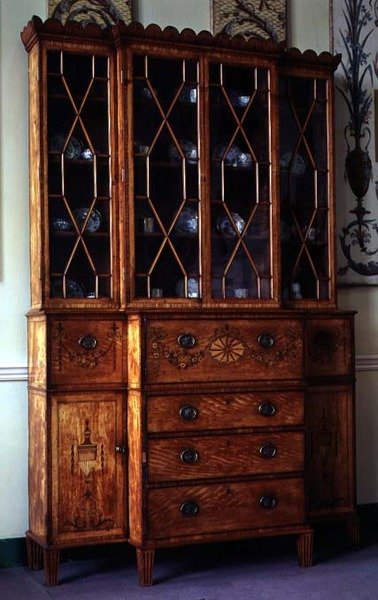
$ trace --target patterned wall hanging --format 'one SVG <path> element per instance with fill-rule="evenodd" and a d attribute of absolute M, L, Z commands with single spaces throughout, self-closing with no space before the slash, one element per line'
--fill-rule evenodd
<path fill-rule="evenodd" d="M 243 34 L 246 38 L 253 37 L 267 38 L 279 42 L 286 41 L 286 25 L 287 21 L 286 10 L 286 0 L 212 0 L 212 22 L 214 34 L 224 32 L 230 35 Z"/>
<path fill-rule="evenodd" d="M 103 27 L 114 24 L 119 21 L 130 22 L 132 18 L 132 0 L 48 0 L 48 16 L 56 19 L 64 23 L 67 21 L 74 21 L 79 22 L 85 25 L 89 23 L 95 23 Z"/>
<path fill-rule="evenodd" d="M 338 282 L 341 286 L 378 284 L 378 168 L 377 157 L 374 151 L 376 137 L 374 111 L 378 114 L 378 106 L 374 102 L 374 88 L 378 88 L 378 0 L 333 0 L 333 50 L 342 54 L 341 64 L 336 74 L 336 178 L 336 199 L 338 222 Z"/>

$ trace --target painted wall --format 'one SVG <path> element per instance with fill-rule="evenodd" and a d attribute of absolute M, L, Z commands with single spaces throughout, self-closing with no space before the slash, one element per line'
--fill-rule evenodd
<path fill-rule="evenodd" d="M 22 536 L 27 528 L 27 405 L 26 382 L 26 315 L 29 303 L 28 228 L 27 99 L 27 55 L 18 36 L 20 31 L 33 14 L 46 18 L 46 0 L 2 0 L 0 6 L 0 281 L 0 539 Z M 362 355 L 364 370 L 358 371 L 358 499 L 361 503 L 378 501 L 378 471 L 372 472 L 370 457 L 377 455 L 378 433 L 378 410 L 374 403 L 374 390 L 377 384 L 378 358 L 374 332 L 378 331 L 377 295 L 374 289 L 344 290 L 340 296 L 342 306 L 360 309 L 357 324 L 357 354 Z M 136 18 L 145 24 L 155 22 L 163 26 L 170 24 L 180 29 L 190 27 L 197 31 L 210 28 L 210 0 L 136 0 Z M 291 0 L 289 14 L 289 44 L 303 49 L 311 47 L 317 51 L 329 49 L 328 0 Z"/>

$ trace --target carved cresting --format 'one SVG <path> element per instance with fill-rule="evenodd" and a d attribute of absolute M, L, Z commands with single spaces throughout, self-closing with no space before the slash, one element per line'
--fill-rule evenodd
<path fill-rule="evenodd" d="M 180 370 L 196 367 L 207 355 L 213 360 L 225 366 L 233 365 L 243 359 L 249 358 L 266 366 L 270 367 L 290 356 L 294 358 L 297 354 L 296 343 L 300 338 L 300 332 L 297 328 L 290 326 L 281 334 L 279 347 L 274 347 L 274 338 L 267 334 L 262 334 L 258 339 L 265 336 L 272 340 L 272 344 L 268 346 L 262 345 L 263 350 L 257 350 L 236 327 L 226 325 L 220 328 L 216 328 L 210 340 L 204 345 L 203 349 L 196 349 L 197 341 L 193 335 L 194 343 L 186 347 L 181 346 L 179 342 L 183 336 L 188 337 L 187 333 L 179 335 L 177 347 L 172 347 L 166 343 L 167 333 L 160 327 L 150 327 L 148 340 L 151 344 L 154 367 L 157 373 L 161 362 L 164 359 Z"/>
<path fill-rule="evenodd" d="M 113 369 L 115 369 L 117 356 L 116 347 L 116 342 L 122 338 L 118 327 L 114 323 L 107 332 L 104 340 L 99 341 L 94 335 L 88 333 L 79 337 L 70 334 L 66 330 L 62 322 L 59 322 L 53 330 L 52 338 L 56 345 L 55 349 L 57 356 L 58 368 L 60 372 L 63 367 L 63 361 L 67 360 L 74 363 L 83 368 L 93 369 L 111 353 L 113 357 Z"/>
<path fill-rule="evenodd" d="M 95 497 L 94 486 L 95 471 L 105 472 L 105 454 L 103 444 L 96 444 L 91 441 L 90 419 L 86 419 L 85 424 L 82 443 L 71 446 L 71 474 L 74 475 L 78 466 L 84 480 L 83 492 L 82 497 L 79 503 L 75 508 L 73 518 L 63 529 L 70 530 L 72 527 L 77 530 L 106 529 L 113 527 L 113 520 L 104 517 L 99 507 Z"/>

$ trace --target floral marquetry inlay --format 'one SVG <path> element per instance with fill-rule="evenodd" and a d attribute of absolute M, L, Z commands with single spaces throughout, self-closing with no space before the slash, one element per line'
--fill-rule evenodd
<path fill-rule="evenodd" d="M 64 360 L 74 363 L 80 367 L 88 369 L 92 369 L 96 367 L 110 355 L 113 359 L 113 367 L 115 370 L 117 357 L 116 344 L 121 338 L 121 334 L 117 326 L 113 324 L 102 339 L 99 340 L 94 336 L 86 334 L 78 337 L 77 334 L 73 333 L 66 329 L 62 323 L 58 323 L 53 330 L 53 342 L 56 344 L 54 349 L 56 353 L 58 366 L 61 372 Z M 92 340 L 93 344 L 84 344 L 83 341 Z"/>
<path fill-rule="evenodd" d="M 264 348 L 259 343 L 260 333 L 251 333 L 248 339 L 237 327 L 226 325 L 220 328 L 216 328 L 211 332 L 193 335 L 195 342 L 193 347 L 182 347 L 179 342 L 180 336 L 179 334 L 175 342 L 168 339 L 169 335 L 162 327 L 150 327 L 148 339 L 153 367 L 156 373 L 164 359 L 179 370 L 193 368 L 207 358 L 225 367 L 250 359 L 267 367 L 271 367 L 288 358 L 297 358 L 297 347 L 301 337 L 301 329 L 289 326 L 278 335 L 272 347 Z"/>

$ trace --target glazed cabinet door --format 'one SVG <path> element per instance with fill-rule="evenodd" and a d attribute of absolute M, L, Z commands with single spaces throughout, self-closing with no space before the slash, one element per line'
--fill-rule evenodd
<path fill-rule="evenodd" d="M 112 207 L 113 186 L 112 181 L 115 139 L 114 135 L 113 94 L 114 80 L 112 55 L 105 50 L 92 49 L 88 44 L 79 51 L 66 47 L 57 50 L 55 44 L 51 49 L 47 48 L 44 55 L 45 73 L 45 87 L 47 91 L 46 114 L 46 163 L 47 177 L 45 229 L 48 233 L 46 279 L 46 297 L 54 300 L 54 304 L 59 304 L 62 299 L 93 303 L 94 299 L 109 302 L 114 296 L 114 272 L 112 223 L 114 218 Z"/>
<path fill-rule="evenodd" d="M 258 66 L 250 61 L 245 64 L 233 64 L 222 62 L 209 62 L 209 126 L 211 263 L 211 298 L 217 300 L 272 300 L 274 289 L 273 275 L 275 252 L 272 256 L 272 196 L 274 188 L 272 177 L 272 124 L 271 87 L 273 80 L 269 65 Z"/>
<path fill-rule="evenodd" d="M 162 303 L 172 300 L 210 303 L 252 301 L 273 302 L 275 291 L 276 253 L 273 241 L 273 200 L 275 185 L 272 168 L 272 149 L 276 133 L 272 124 L 272 89 L 276 81 L 271 64 L 267 60 L 260 65 L 245 61 L 243 65 L 236 62 L 209 61 L 204 56 L 188 53 L 182 55 L 176 49 L 173 55 L 131 53 L 129 61 L 133 117 L 132 138 L 133 185 L 130 192 L 134 199 L 130 221 L 134 232 L 134 241 L 131 251 L 131 272 L 135 274 L 131 283 L 131 298 L 138 301 L 149 300 Z"/>
<path fill-rule="evenodd" d="M 134 125 L 133 140 L 134 194 L 134 221 L 135 242 L 133 252 L 135 263 L 135 278 L 133 282 L 132 296 L 138 299 L 184 298 L 197 299 L 202 296 L 201 287 L 200 242 L 200 170 L 201 148 L 199 136 L 199 64 L 196 58 L 180 57 L 173 57 L 157 55 L 137 54 L 132 57 L 132 86 Z"/>
<path fill-rule="evenodd" d="M 125 402 L 122 393 L 103 392 L 55 394 L 51 399 L 52 439 L 52 530 L 55 543 L 72 543 L 79 539 L 82 545 L 87 541 L 124 538 L 127 533 L 126 503 L 125 499 L 126 477 L 125 449 L 124 444 Z"/>
<path fill-rule="evenodd" d="M 334 274 L 332 233 L 333 229 L 332 173 L 333 165 L 331 125 L 332 115 L 332 82 L 323 75 L 310 75 L 303 71 L 280 75 L 279 83 L 280 129 L 280 165 L 281 233 L 281 277 L 282 297 L 284 302 L 297 304 L 300 300 L 310 304 L 321 302 L 334 303 Z"/>

